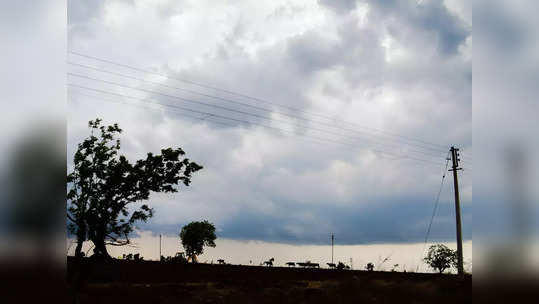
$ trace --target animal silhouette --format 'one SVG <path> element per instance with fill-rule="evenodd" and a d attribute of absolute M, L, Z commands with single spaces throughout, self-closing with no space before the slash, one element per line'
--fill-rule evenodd
<path fill-rule="evenodd" d="M 299 266 L 306 268 L 320 268 L 319 263 L 313 263 L 309 261 L 305 261 L 307 262 L 301 262 L 295 263 Z"/>
<path fill-rule="evenodd" d="M 271 267 L 273 266 L 273 263 L 275 259 L 273 257 L 267 261 L 265 261 L 262 263 L 266 266 Z"/>

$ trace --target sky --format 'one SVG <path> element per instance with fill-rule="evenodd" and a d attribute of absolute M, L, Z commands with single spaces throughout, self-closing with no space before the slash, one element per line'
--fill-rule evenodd
<path fill-rule="evenodd" d="M 218 237 L 232 241 L 248 241 L 311 246 L 327 244 L 331 233 L 335 233 L 339 245 L 418 244 L 424 241 L 444 172 L 447 152 L 451 145 L 461 148 L 462 170 L 459 177 L 464 239 L 470 242 L 472 234 L 472 6 L 465 0 L 427 1 L 165 1 L 118 0 L 106 1 L 74 1 L 68 1 L 68 47 L 67 164 L 69 171 L 77 144 L 90 134 L 86 122 L 99 117 L 107 124 L 118 123 L 122 129 L 122 152 L 132 161 L 167 147 L 181 147 L 191 159 L 205 167 L 192 178 L 191 187 L 181 187 L 176 194 L 152 194 L 148 202 L 155 212 L 154 218 L 138 226 L 141 232 L 174 237 L 187 222 L 207 219 L 216 225 Z M 455 230 L 452 174 L 447 173 L 428 241 L 455 242 Z"/>

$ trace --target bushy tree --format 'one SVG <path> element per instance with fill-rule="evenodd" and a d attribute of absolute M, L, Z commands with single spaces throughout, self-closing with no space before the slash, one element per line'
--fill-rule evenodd
<path fill-rule="evenodd" d="M 169 148 L 161 150 L 161 155 L 155 155 L 148 153 L 146 158 L 138 160 L 133 164 L 128 161 L 125 156 L 118 154 L 120 149 L 120 141 L 117 137 L 122 131 L 117 124 L 106 126 L 101 125 L 101 120 L 97 119 L 88 123 L 92 134 L 78 145 L 78 149 L 74 155 L 73 170 L 67 177 L 68 189 L 68 228 L 77 238 L 76 256 L 81 256 L 82 243 L 87 240 L 91 240 L 95 247 L 94 255 L 110 258 L 105 245 L 121 246 L 129 243 L 129 233 L 133 231 L 134 224 L 139 221 L 144 221 L 153 216 L 153 211 L 148 205 L 144 204 L 137 209 L 133 209 L 132 203 L 148 200 L 151 192 L 174 192 L 179 191 L 174 187 L 181 182 L 186 186 L 190 184 L 191 174 L 201 169 L 200 165 L 183 157 L 186 153 L 180 148 L 175 149 Z"/>
<path fill-rule="evenodd" d="M 457 260 L 457 251 L 453 250 L 442 244 L 436 244 L 430 246 L 427 255 L 424 260 L 429 266 L 438 271 L 442 273 L 447 269 L 452 267 L 456 268 Z"/>
<path fill-rule="evenodd" d="M 188 257 L 190 257 L 192 262 L 196 262 L 196 256 L 202 254 L 204 246 L 210 247 L 214 247 L 216 246 L 214 242 L 216 238 L 215 229 L 214 225 L 205 220 L 206 221 L 198 221 L 192 222 L 182 228 L 180 234 L 181 241 L 184 248 Z"/>

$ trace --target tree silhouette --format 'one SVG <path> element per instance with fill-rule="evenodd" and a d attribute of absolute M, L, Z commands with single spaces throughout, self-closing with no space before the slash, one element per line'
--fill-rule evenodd
<path fill-rule="evenodd" d="M 205 220 L 205 221 L 197 222 L 199 221 L 192 222 L 182 228 L 180 234 L 181 241 L 184 248 L 185 248 L 186 254 L 190 258 L 193 263 L 196 261 L 196 256 L 202 254 L 204 246 L 212 247 L 216 246 L 214 242 L 216 238 L 215 229 L 214 225 Z"/>
<path fill-rule="evenodd" d="M 148 205 L 144 204 L 134 211 L 130 204 L 147 200 L 151 192 L 177 192 L 176 186 L 181 182 L 186 186 L 190 185 L 191 174 L 201 169 L 201 166 L 184 158 L 185 152 L 180 148 L 175 149 L 169 148 L 161 150 L 161 155 L 155 155 L 148 153 L 145 159 L 137 160 L 133 165 L 122 155 L 118 155 L 120 148 L 120 141 L 117 137 L 122 131 L 117 124 L 106 126 L 101 125 L 101 119 L 97 119 L 88 123 L 92 134 L 79 144 L 75 154 L 73 171 L 67 176 L 68 190 L 67 198 L 68 202 L 68 228 L 77 238 L 76 256 L 81 256 L 82 243 L 87 240 L 91 240 L 94 245 L 94 255 L 110 258 L 105 245 L 112 245 L 119 246 L 129 244 L 129 233 L 133 231 L 134 224 L 139 221 L 144 221 L 153 216 L 153 211 Z"/>
<path fill-rule="evenodd" d="M 430 245 L 427 255 L 424 260 L 429 266 L 441 273 L 445 270 L 452 267 L 452 266 L 456 267 L 457 261 L 457 251 L 453 250 L 442 244 Z"/>

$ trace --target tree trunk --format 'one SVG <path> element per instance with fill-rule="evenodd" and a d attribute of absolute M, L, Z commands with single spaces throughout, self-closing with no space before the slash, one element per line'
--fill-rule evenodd
<path fill-rule="evenodd" d="M 77 245 L 75 251 L 75 257 L 81 257 L 83 256 L 82 249 L 83 243 L 85 240 L 86 234 L 84 228 L 79 223 L 77 233 Z"/>
<path fill-rule="evenodd" d="M 97 233 L 96 233 L 92 239 L 92 243 L 93 242 L 95 247 L 93 251 L 95 256 L 99 258 L 108 259 L 112 258 L 111 257 L 108 252 L 105 243 L 105 235 L 104 230 L 102 230 Z"/>
<path fill-rule="evenodd" d="M 93 250 L 95 256 L 99 258 L 110 259 L 111 257 L 108 252 L 106 247 L 104 239 L 95 239 L 91 241 L 94 243 L 95 247 Z"/>
<path fill-rule="evenodd" d="M 77 241 L 77 245 L 75 251 L 75 257 L 82 257 L 82 247 L 83 243 L 82 240 L 78 239 Z"/>

